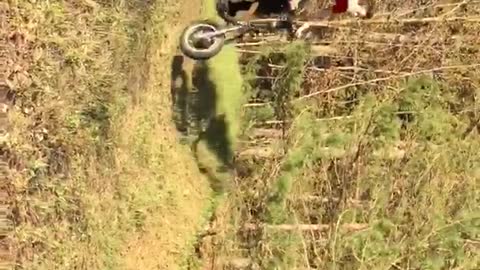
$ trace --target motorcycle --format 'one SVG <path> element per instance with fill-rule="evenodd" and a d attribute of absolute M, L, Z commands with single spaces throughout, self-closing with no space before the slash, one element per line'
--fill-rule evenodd
<path fill-rule="evenodd" d="M 254 36 L 265 34 L 275 35 L 282 31 L 278 30 L 285 30 L 289 33 L 292 32 L 290 27 L 295 28 L 296 23 L 287 22 L 287 19 L 279 16 L 278 18 L 263 18 L 251 20 L 247 23 L 241 22 L 231 25 L 220 26 L 219 24 L 209 20 L 195 22 L 185 28 L 180 37 L 180 48 L 183 54 L 195 60 L 206 60 L 211 58 L 218 54 L 226 43 L 232 41 L 239 40 L 246 34 L 250 34 Z"/>

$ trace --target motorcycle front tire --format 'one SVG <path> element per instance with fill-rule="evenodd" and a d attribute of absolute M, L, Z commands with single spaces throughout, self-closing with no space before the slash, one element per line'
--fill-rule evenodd
<path fill-rule="evenodd" d="M 199 21 L 191 24 L 185 28 L 180 37 L 180 48 L 183 54 L 193 59 L 198 60 L 206 60 L 211 58 L 218 54 L 221 50 L 224 44 L 225 40 L 225 36 L 224 35 L 213 37 L 214 42 L 207 47 L 209 48 L 198 48 L 191 44 L 192 36 L 203 29 L 210 31 L 216 31 L 219 29 L 218 25 L 212 22 L 208 21 Z"/>

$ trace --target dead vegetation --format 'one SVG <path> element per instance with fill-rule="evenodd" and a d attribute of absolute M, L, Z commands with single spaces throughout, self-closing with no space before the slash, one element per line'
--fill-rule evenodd
<path fill-rule="evenodd" d="M 200 222 L 205 201 L 209 191 L 188 151 L 176 143 L 175 133 L 171 127 L 168 99 L 168 77 L 164 63 L 170 60 L 172 38 L 166 28 L 166 22 L 178 23 L 174 14 L 180 4 L 170 1 L 19 1 L 0 2 L 0 121 L 1 127 L 0 200 L 0 269 L 117 269 L 145 264 L 128 249 L 133 242 L 149 250 L 155 245 L 165 247 L 155 252 L 155 264 L 181 264 L 185 244 Z M 155 241 L 141 242 L 145 230 L 156 236 Z M 181 225 L 172 226 L 174 218 L 182 219 Z M 162 230 L 161 234 L 147 226 Z M 177 252 L 174 256 L 165 250 Z"/>
<path fill-rule="evenodd" d="M 245 90 L 251 96 L 244 109 L 244 134 L 236 161 L 237 173 L 235 184 L 223 210 L 219 211 L 204 241 L 203 256 L 207 256 L 206 269 L 477 269 L 480 265 L 480 211 L 479 207 L 480 161 L 479 91 L 480 87 L 480 40 L 478 35 L 480 7 L 479 1 L 385 1 L 377 3 L 377 15 L 370 21 L 333 21 L 324 25 L 310 45 L 299 43 L 286 45 L 240 44 L 246 84 Z M 316 44 L 329 48 L 328 55 L 310 55 Z"/>
<path fill-rule="evenodd" d="M 112 101 L 115 77 L 120 74 L 112 62 L 112 48 L 118 44 L 107 46 L 109 42 L 127 42 L 128 38 L 120 28 L 110 28 L 105 20 L 118 21 L 121 14 L 110 13 L 108 6 L 91 2 L 75 3 L 14 1 L 2 2 L 1 30 L 2 60 L 1 74 L 5 92 L 12 93 L 11 106 L 7 116 L 9 121 L 8 138 L 2 142 L 3 171 L 6 177 L 2 181 L 2 192 L 8 203 L 5 213 L 13 225 L 5 236 L 8 244 L 3 246 L 10 251 L 9 263 L 17 269 L 37 269 L 42 266 L 60 269 L 65 263 L 73 267 L 84 265 L 93 266 L 99 262 L 83 256 L 88 246 L 80 244 L 92 236 L 88 231 L 92 228 L 84 200 L 81 196 L 87 185 L 82 179 L 93 177 L 94 171 L 100 167 L 87 169 L 99 153 L 108 151 L 104 144 L 108 139 L 106 133 L 110 116 L 104 104 Z M 114 41 L 110 35 L 118 35 Z M 96 17 L 88 16 L 95 13 Z"/>

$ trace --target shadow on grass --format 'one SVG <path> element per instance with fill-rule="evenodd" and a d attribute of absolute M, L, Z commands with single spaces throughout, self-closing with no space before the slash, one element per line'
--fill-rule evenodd
<path fill-rule="evenodd" d="M 227 172 L 232 166 L 233 153 L 232 144 L 228 136 L 229 126 L 224 114 L 219 114 L 216 109 L 218 104 L 217 92 L 217 88 L 214 82 L 210 79 L 209 72 L 209 68 L 206 61 L 199 61 L 194 64 L 191 74 L 191 84 L 185 65 L 183 56 L 177 54 L 172 61 L 172 72 L 171 76 L 172 84 L 171 92 L 172 98 L 172 109 L 174 112 L 174 121 L 178 131 L 187 136 L 193 136 L 192 149 L 200 170 L 209 177 L 213 190 L 217 192 L 221 192 L 223 188 L 219 174 Z M 213 153 L 219 162 L 213 163 L 208 161 L 207 153 L 199 151 L 199 147 L 202 142 L 207 146 L 209 152 Z"/>
<path fill-rule="evenodd" d="M 189 92 L 189 87 L 188 82 L 189 78 L 183 66 L 184 64 L 184 60 L 183 56 L 178 55 L 173 57 L 171 68 L 171 86 L 172 108 L 174 112 L 174 118 L 177 130 L 182 133 L 187 133 L 189 124 L 187 115 L 188 113 L 187 109 L 188 105 L 187 100 Z"/>

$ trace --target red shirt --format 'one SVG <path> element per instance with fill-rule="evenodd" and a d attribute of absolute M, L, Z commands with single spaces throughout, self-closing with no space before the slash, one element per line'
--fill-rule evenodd
<path fill-rule="evenodd" d="M 343 13 L 347 11 L 348 7 L 348 0 L 335 0 L 335 4 L 332 8 L 333 13 Z"/>

